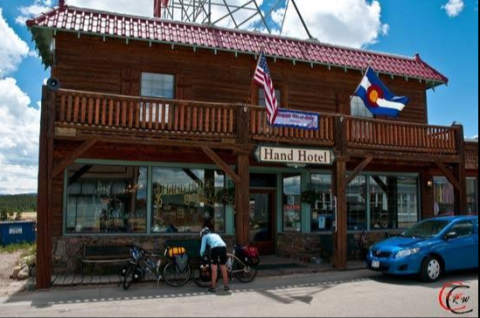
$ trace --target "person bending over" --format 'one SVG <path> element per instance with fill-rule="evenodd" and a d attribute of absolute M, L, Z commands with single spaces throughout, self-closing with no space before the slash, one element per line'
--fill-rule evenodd
<path fill-rule="evenodd" d="M 211 276 L 212 284 L 208 291 L 212 293 L 216 292 L 217 274 L 217 266 L 220 266 L 223 278 L 225 292 L 230 290 L 229 285 L 227 270 L 226 268 L 227 258 L 226 244 L 218 234 L 211 233 L 209 228 L 204 228 L 200 234 L 202 242 L 201 246 L 200 255 L 203 258 L 208 246 L 211 251 Z"/>

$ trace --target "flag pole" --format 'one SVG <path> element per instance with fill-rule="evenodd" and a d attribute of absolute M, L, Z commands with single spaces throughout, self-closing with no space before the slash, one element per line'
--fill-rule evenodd
<path fill-rule="evenodd" d="M 252 97 L 252 92 L 254 81 L 254 76 L 251 76 L 250 86 L 248 92 L 248 94 L 246 100 L 246 104 L 252 105 L 253 104 Z M 258 57 L 259 57 L 257 60 L 256 67 L 258 67 L 258 64 L 260 60 L 260 56 L 264 51 L 265 46 L 262 42 L 262 44 L 260 48 L 260 53 L 258 53 Z M 254 69 L 254 73 L 255 75 L 255 71 Z"/>

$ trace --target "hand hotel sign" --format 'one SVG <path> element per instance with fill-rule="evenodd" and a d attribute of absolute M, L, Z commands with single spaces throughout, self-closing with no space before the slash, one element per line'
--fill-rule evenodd
<path fill-rule="evenodd" d="M 295 166 L 318 165 L 333 165 L 334 157 L 332 150 L 320 149 L 288 148 L 281 147 L 259 146 L 254 153 L 257 161 L 264 163 L 282 163 Z"/>

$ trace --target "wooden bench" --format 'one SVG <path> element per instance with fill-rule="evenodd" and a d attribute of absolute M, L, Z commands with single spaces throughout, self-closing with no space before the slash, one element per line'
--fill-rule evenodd
<path fill-rule="evenodd" d="M 97 264 L 120 263 L 125 263 L 130 261 L 130 247 L 123 245 L 96 245 L 84 244 L 83 248 L 82 257 L 81 271 L 82 279 L 83 281 L 85 267 L 89 264 Z"/>

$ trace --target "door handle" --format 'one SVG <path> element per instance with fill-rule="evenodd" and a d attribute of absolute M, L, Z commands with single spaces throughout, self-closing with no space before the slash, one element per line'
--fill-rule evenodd
<path fill-rule="evenodd" d="M 333 197 L 333 201 L 334 219 L 334 232 L 337 233 L 338 231 L 338 206 L 337 197 L 335 196 Z"/>

